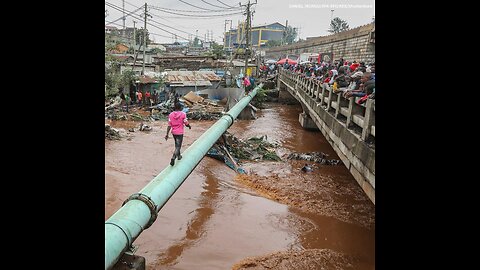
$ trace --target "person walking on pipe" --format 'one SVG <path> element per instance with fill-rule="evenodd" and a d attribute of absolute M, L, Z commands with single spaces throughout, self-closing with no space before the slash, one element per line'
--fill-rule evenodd
<path fill-rule="evenodd" d="M 184 129 L 184 125 L 191 129 L 191 127 L 187 119 L 186 113 L 182 111 L 182 107 L 180 103 L 176 102 L 174 106 L 174 111 L 169 114 L 168 120 L 167 133 L 164 139 L 168 141 L 170 130 L 173 136 L 175 144 L 175 149 L 169 165 L 174 166 L 175 162 L 175 158 L 181 161 L 182 157 L 180 153 L 181 147 L 183 140 Z"/>

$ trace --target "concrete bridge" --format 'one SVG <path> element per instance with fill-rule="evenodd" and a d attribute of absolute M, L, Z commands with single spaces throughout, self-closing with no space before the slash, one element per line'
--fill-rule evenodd
<path fill-rule="evenodd" d="M 375 205 L 375 100 L 370 99 L 365 103 L 360 105 L 355 102 L 357 98 L 353 97 L 348 99 L 344 98 L 341 94 L 333 93 L 329 87 L 325 87 L 313 80 L 307 79 L 298 75 L 288 71 L 280 70 L 278 77 L 279 95 L 280 100 L 295 98 L 302 105 L 303 111 L 299 116 L 299 120 L 303 128 L 314 129 L 319 129 L 332 146 L 342 161 L 370 199 Z"/>

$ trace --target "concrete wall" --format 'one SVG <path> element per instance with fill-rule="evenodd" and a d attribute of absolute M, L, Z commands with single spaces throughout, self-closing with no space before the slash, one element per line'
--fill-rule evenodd
<path fill-rule="evenodd" d="M 334 98 L 330 92 L 317 86 L 310 81 L 285 72 L 280 72 L 278 83 L 280 90 L 280 96 L 285 96 L 286 92 L 300 102 L 304 111 L 300 117 L 305 119 L 305 113 L 309 116 L 332 146 L 334 150 L 370 199 L 375 205 L 375 148 L 367 144 L 365 138 L 370 138 L 375 135 L 371 131 L 372 124 L 374 123 L 374 101 L 370 100 L 366 109 L 361 111 L 354 108 L 354 98 L 350 98 L 349 103 L 340 100 L 340 96 Z M 349 127 L 356 125 L 351 119 L 356 118 L 363 118 L 361 123 L 365 130 L 359 135 Z M 346 123 L 340 120 L 341 110 L 347 119 Z M 338 100 L 334 104 L 333 100 Z"/>
<path fill-rule="evenodd" d="M 288 54 L 298 55 L 302 53 L 329 53 L 333 51 L 333 58 L 336 60 L 342 58 L 349 61 L 357 60 L 358 61 L 363 61 L 367 63 L 375 61 L 375 43 L 370 41 L 370 34 L 375 28 L 375 23 L 367 24 L 347 31 L 332 35 L 309 39 L 309 40 L 285 46 L 282 46 L 266 49 L 266 58 L 272 58 L 274 59 L 283 58 Z"/>

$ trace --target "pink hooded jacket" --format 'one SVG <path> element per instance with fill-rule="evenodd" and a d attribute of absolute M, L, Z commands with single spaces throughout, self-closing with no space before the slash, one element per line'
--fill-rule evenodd
<path fill-rule="evenodd" d="M 189 124 L 187 118 L 186 113 L 182 111 L 174 111 L 169 114 L 168 120 L 168 124 L 172 129 L 171 133 L 174 135 L 182 135 L 184 132 L 184 125 L 188 125 Z"/>

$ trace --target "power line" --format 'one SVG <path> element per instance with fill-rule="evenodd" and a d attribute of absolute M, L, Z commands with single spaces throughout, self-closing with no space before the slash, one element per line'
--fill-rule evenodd
<path fill-rule="evenodd" d="M 190 34 L 192 34 L 187 32 L 186 32 L 164 24 L 156 21 L 152 19 L 153 20 L 149 20 L 152 21 L 163 26 L 170 28 L 183 33 Z M 175 35 L 175 33 L 170 32 L 164 29 L 154 25 L 148 22 L 147 22 L 148 24 L 157 28 L 168 33 Z M 106 5 L 108 5 L 115 9 L 120 10 L 120 7 L 119 7 L 115 5 L 107 2 L 105 2 L 109 4 Z M 135 17 L 141 21 L 145 21 L 141 18 L 137 17 Z M 180 36 L 181 37 L 186 40 L 189 40 L 184 37 Z M 133 15 L 131 16 L 135 18 Z"/>
<path fill-rule="evenodd" d="M 209 11 L 199 10 L 195 11 L 191 10 L 186 10 L 172 9 L 168 8 L 160 7 L 154 5 L 150 5 L 150 7 L 157 9 L 171 11 L 179 12 L 192 13 L 203 13 L 220 12 L 231 12 L 243 10 L 244 9 L 238 8 L 234 8 L 237 10 L 213 10 Z M 208 13 L 207 15 L 209 15 Z"/>
<path fill-rule="evenodd" d="M 161 9 L 157 7 L 151 7 L 159 11 L 167 13 L 176 15 L 189 17 L 204 18 L 221 17 L 235 15 L 239 14 L 243 14 L 243 11 L 241 12 L 230 13 L 226 14 L 208 15 L 200 15 L 184 14 L 173 12 Z"/>
<path fill-rule="evenodd" d="M 175 34 L 167 30 L 161 28 L 148 22 L 146 23 L 154 27 L 170 34 Z M 119 11 L 121 10 L 120 7 L 117 6 L 113 4 L 106 2 L 105 2 L 107 5 Z M 133 17 L 143 22 L 145 22 L 145 20 L 143 18 L 134 16 L 133 15 L 132 13 L 132 17 Z M 183 38 L 183 39 L 187 40 L 186 38 L 179 35 L 178 36 Z"/>
<path fill-rule="evenodd" d="M 223 7 L 211 4 L 211 3 L 204 1 L 206 0 L 200 0 L 203 2 L 211 6 L 223 9 L 225 9 L 225 7 Z"/>
<path fill-rule="evenodd" d="M 125 17 L 129 16 L 134 13 L 140 10 L 142 8 L 138 8 L 138 9 L 133 11 L 128 14 L 117 19 L 113 21 L 112 21 L 109 23 L 108 24 L 116 22 L 124 18 Z"/>
<path fill-rule="evenodd" d="M 134 38 L 130 37 L 123 37 L 123 36 L 112 33 L 108 33 L 108 35 L 110 35 L 123 38 L 130 40 L 134 40 Z M 168 36 L 155 33 L 148 31 L 148 33 L 154 35 L 162 37 L 171 38 L 169 37 Z M 118 26 L 122 26 L 122 25 L 117 23 L 113 23 L 113 24 Z"/>
<path fill-rule="evenodd" d="M 219 0 L 217 0 L 217 1 L 226 6 L 231 8 L 235 8 L 232 6 L 228 5 L 223 2 Z"/>
<path fill-rule="evenodd" d="M 197 8 L 202 10 L 215 11 L 215 10 L 208 9 L 193 5 L 189 3 L 182 0 L 177 0 L 179 1 L 190 6 Z"/>

